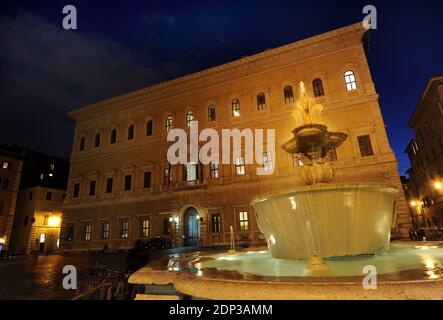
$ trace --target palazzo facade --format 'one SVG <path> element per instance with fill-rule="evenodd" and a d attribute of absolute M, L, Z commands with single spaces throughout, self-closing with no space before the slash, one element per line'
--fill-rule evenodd
<path fill-rule="evenodd" d="M 212 245 L 229 243 L 231 225 L 238 242 L 266 243 L 256 222 L 255 212 L 249 203 L 258 196 L 303 186 L 300 174 L 302 163 L 281 149 L 281 145 L 291 138 L 296 121 L 291 115 L 299 93 L 299 83 L 303 81 L 307 93 L 324 106 L 323 121 L 331 131 L 345 132 L 349 138 L 329 156 L 335 171 L 334 182 L 376 182 L 389 184 L 399 189 L 395 209 L 397 218 L 391 234 L 396 237 L 406 235 L 410 227 L 408 210 L 397 169 L 397 161 L 389 144 L 378 101 L 378 95 L 372 80 L 367 60 L 368 34 L 359 23 L 253 55 L 222 65 L 74 110 L 69 115 L 76 121 L 67 196 L 64 202 L 60 248 L 67 250 L 96 250 L 104 248 L 123 249 L 131 247 L 136 240 L 160 236 L 170 237 L 175 245 Z M 167 151 L 172 143 L 167 141 L 167 132 L 173 128 L 187 129 L 191 120 L 198 120 L 199 129 L 212 128 L 219 132 L 223 129 L 275 129 L 276 145 L 275 154 L 267 154 L 267 164 L 275 169 L 271 175 L 256 175 L 257 164 L 244 164 L 244 157 L 236 158 L 231 165 L 214 162 L 210 164 L 170 165 L 167 160 Z"/>

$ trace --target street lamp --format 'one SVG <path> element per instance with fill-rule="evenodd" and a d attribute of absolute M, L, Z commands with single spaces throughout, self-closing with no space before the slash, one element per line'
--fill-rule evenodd
<path fill-rule="evenodd" d="M 443 187 L 441 182 L 440 181 L 436 181 L 434 184 L 434 188 L 438 190 L 441 190 Z"/>

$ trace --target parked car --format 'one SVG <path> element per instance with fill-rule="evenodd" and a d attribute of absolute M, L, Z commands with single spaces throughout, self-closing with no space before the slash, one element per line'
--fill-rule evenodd
<path fill-rule="evenodd" d="M 169 248 L 171 247 L 171 243 L 170 239 L 160 236 L 156 237 L 151 238 L 145 242 L 145 247 L 151 250 L 159 250 Z"/>

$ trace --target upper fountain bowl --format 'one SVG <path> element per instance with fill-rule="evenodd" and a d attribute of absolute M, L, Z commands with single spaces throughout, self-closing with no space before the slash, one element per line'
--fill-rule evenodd
<path fill-rule="evenodd" d="M 298 188 L 288 192 L 257 198 L 251 203 L 256 211 L 259 227 L 266 237 L 269 249 L 274 258 L 291 259 L 308 259 L 314 256 L 328 257 L 354 255 L 371 253 L 389 246 L 390 232 L 394 217 L 394 201 L 397 190 L 389 186 L 374 184 L 321 184 Z"/>

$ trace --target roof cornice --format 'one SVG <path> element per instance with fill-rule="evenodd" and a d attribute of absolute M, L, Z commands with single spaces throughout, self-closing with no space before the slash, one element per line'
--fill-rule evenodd
<path fill-rule="evenodd" d="M 413 126 L 416 121 L 423 110 L 423 105 L 429 93 L 433 91 L 438 85 L 443 85 L 443 76 L 432 76 L 427 83 L 413 113 L 408 122 L 408 127 L 413 128 Z"/>
<path fill-rule="evenodd" d="M 299 62 L 352 46 L 362 45 L 362 36 L 366 31 L 360 22 L 354 24 L 275 48 L 271 49 L 224 64 L 141 89 L 112 98 L 97 102 L 84 107 L 73 110 L 67 114 L 76 120 L 87 119 L 91 113 L 104 111 L 113 112 L 143 104 L 149 103 L 186 93 L 221 84 L 242 76 L 247 76 L 271 68 L 279 67 L 295 61 Z"/>

